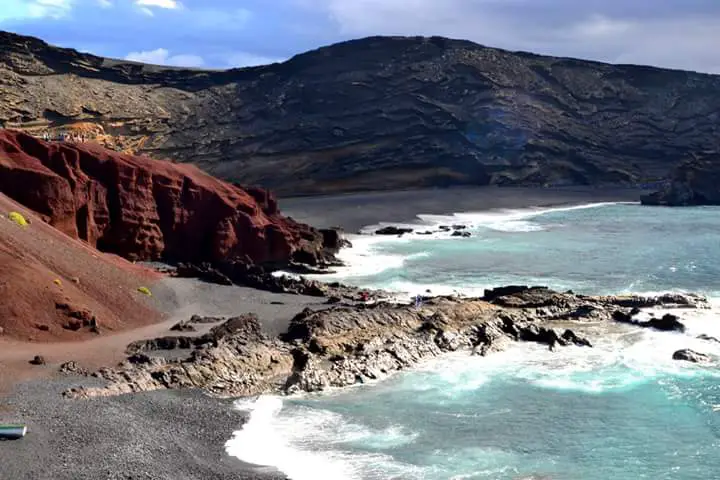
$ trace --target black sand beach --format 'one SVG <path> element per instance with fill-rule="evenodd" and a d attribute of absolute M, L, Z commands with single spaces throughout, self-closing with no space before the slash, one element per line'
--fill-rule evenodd
<path fill-rule="evenodd" d="M 381 222 L 412 222 L 419 213 L 438 215 L 463 212 L 476 212 L 499 209 L 516 209 L 534 207 L 547 207 L 598 202 L 627 201 L 639 201 L 642 190 L 626 188 L 604 188 L 582 187 L 550 188 L 506 187 L 458 187 L 446 189 L 431 189 L 383 192 L 357 193 L 333 196 L 281 198 L 279 204 L 283 212 L 299 221 L 321 228 L 342 227 L 349 233 L 353 233 L 363 227 Z"/>
<path fill-rule="evenodd" d="M 249 466 L 225 454 L 224 444 L 243 423 L 242 415 L 232 409 L 232 401 L 212 399 L 198 392 L 163 391 L 89 400 L 65 400 L 60 394 L 65 388 L 89 381 L 81 377 L 68 377 L 57 373 L 54 381 L 32 381 L 17 385 L 0 400 L 0 422 L 28 423 L 28 435 L 22 440 L 0 442 L 0 478 L 21 480 L 140 479 L 174 480 L 195 479 L 272 479 L 285 477 L 266 468 Z M 352 233 L 362 226 L 382 221 L 399 222 L 412 220 L 417 213 L 441 214 L 453 212 L 570 204 L 604 201 L 635 201 L 640 193 L 636 190 L 568 189 L 564 190 L 483 188 L 358 194 L 328 197 L 281 199 L 281 209 L 298 220 L 318 226 L 340 226 Z M 154 295 L 171 318 L 129 340 L 167 333 L 169 326 L 192 315 L 229 315 L 253 312 L 258 314 L 268 334 L 277 334 L 286 328 L 288 320 L 305 306 L 319 305 L 324 299 L 275 294 L 237 287 L 222 287 L 184 279 L 168 279 L 155 289 Z M 57 369 L 60 360 L 49 352 L 49 365 L 36 368 Z M 127 334 L 121 334 L 116 343 L 129 343 Z M 33 344 L 27 351 L 37 350 Z"/>
<path fill-rule="evenodd" d="M 198 391 L 162 391 L 88 400 L 67 400 L 60 395 L 65 389 L 94 382 L 88 378 L 57 373 L 52 381 L 41 380 L 25 382 L 0 399 L 0 423 L 24 423 L 28 425 L 28 435 L 20 441 L 0 441 L 0 478 L 24 480 L 78 480 L 123 479 L 180 480 L 203 479 L 270 480 L 286 478 L 271 469 L 247 465 L 225 453 L 224 444 L 244 422 L 243 414 L 233 409 L 231 401 L 212 398 Z M 132 340 L 170 334 L 169 326 L 192 315 L 221 316 L 253 312 L 260 317 L 268 335 L 276 335 L 287 328 L 288 321 L 305 306 L 319 306 L 323 299 L 293 295 L 276 294 L 247 288 L 212 285 L 192 279 L 169 278 L 153 288 L 154 298 L 172 314 L 167 321 L 143 330 L 142 334 L 127 332 L 97 341 L 116 340 L 119 344 L 106 346 L 122 348 Z M 57 345 L 37 345 L 28 348 L 28 352 L 41 352 L 49 364 L 35 368 L 56 370 L 63 359 L 55 350 Z"/>

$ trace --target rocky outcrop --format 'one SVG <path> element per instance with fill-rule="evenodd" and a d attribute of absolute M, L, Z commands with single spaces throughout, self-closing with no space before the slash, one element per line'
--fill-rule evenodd
<path fill-rule="evenodd" d="M 591 347 L 591 342 L 576 331 L 567 328 L 567 318 L 574 316 L 574 321 L 611 321 L 615 311 L 624 309 L 614 297 L 585 297 L 538 288 L 522 290 L 515 288 L 505 290 L 491 303 L 482 299 L 430 298 L 420 308 L 384 303 L 371 305 L 334 307 L 322 310 L 306 309 L 292 319 L 286 332 L 273 339 L 263 334 L 256 316 L 246 315 L 231 319 L 199 337 L 170 337 L 140 342 L 130 347 L 131 357 L 117 368 L 100 370 L 95 375 L 109 382 L 108 386 L 76 388 L 65 392 L 68 397 L 83 398 L 166 388 L 200 387 L 217 396 L 242 396 L 273 392 L 315 391 L 365 382 L 414 365 L 424 359 L 459 350 L 485 355 L 501 349 L 510 342 L 521 341 L 540 343 L 552 349 L 563 346 Z M 153 351 L 189 347 L 191 353 L 183 358 L 170 359 L 152 356 Z M 656 299 L 656 305 L 663 305 L 662 299 Z"/>
<path fill-rule="evenodd" d="M 79 131 L 112 148 L 193 163 L 213 174 L 231 181 L 261 185 L 283 194 L 316 193 L 461 184 L 535 185 L 592 184 L 652 181 L 663 178 L 689 153 L 719 148 L 720 138 L 714 133 L 720 104 L 718 76 L 632 65 L 614 65 L 489 48 L 466 41 L 432 37 L 374 37 L 340 43 L 297 56 L 281 64 L 225 71 L 184 70 L 117 61 L 50 46 L 38 39 L 0 32 L 0 122 L 38 132 Z"/>
<path fill-rule="evenodd" d="M 339 242 L 323 232 L 280 215 L 275 198 L 264 189 L 239 187 L 214 178 L 191 166 L 112 152 L 96 145 L 46 142 L 16 131 L 0 130 L 0 191 L 43 216 L 50 225 L 103 251 L 112 252 L 133 260 L 163 260 L 220 262 L 239 258 L 242 262 L 286 264 L 297 259 L 318 264 L 332 257 L 332 249 L 325 248 L 325 240 Z"/>
<path fill-rule="evenodd" d="M 642 204 L 657 206 L 687 206 L 710 205 L 720 205 L 720 154 L 715 153 L 697 156 L 679 166 L 674 172 L 670 181 L 663 189 L 641 198 Z"/>
<path fill-rule="evenodd" d="M 39 355 L 35 355 L 33 359 L 29 361 L 30 364 L 39 366 L 41 365 L 45 365 L 46 361 L 44 357 Z"/>
<path fill-rule="evenodd" d="M 407 233 L 412 233 L 414 229 L 410 228 L 406 228 L 393 226 L 387 226 L 376 230 L 374 233 L 377 235 L 396 235 L 401 236 Z"/>
<path fill-rule="evenodd" d="M 709 363 L 712 359 L 711 357 L 705 354 L 699 353 L 689 349 L 683 349 L 675 352 L 674 353 L 672 358 L 675 360 L 691 362 L 692 363 Z"/>
<path fill-rule="evenodd" d="M 626 323 L 645 328 L 650 328 L 662 331 L 672 331 L 685 332 L 685 325 L 681 322 L 679 320 L 677 316 L 672 314 L 666 314 L 659 318 L 652 318 L 646 321 L 639 321 L 632 318 L 632 312 L 615 311 L 613 314 L 613 319 L 621 323 Z"/>

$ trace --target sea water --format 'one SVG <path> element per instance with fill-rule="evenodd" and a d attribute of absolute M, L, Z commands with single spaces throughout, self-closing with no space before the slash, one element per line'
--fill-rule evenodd
<path fill-rule="evenodd" d="M 433 360 L 375 383 L 322 394 L 282 398 L 271 396 L 239 403 L 237 408 L 250 412 L 250 420 L 227 444 L 228 452 L 248 462 L 277 467 L 293 479 L 581 479 L 720 479 L 720 369 L 714 364 L 704 366 L 672 361 L 672 353 L 681 347 L 720 356 L 720 343 L 696 338 L 703 333 L 720 338 L 720 317 L 714 309 L 677 312 L 689 329 L 684 333 L 665 333 L 611 324 L 593 339 L 594 349 L 567 347 L 551 352 L 539 345 L 515 344 L 509 350 L 483 358 L 461 353 Z M 720 299 L 720 208 L 663 209 L 627 204 L 599 204 L 555 209 L 455 214 L 447 217 L 420 216 L 413 229 L 434 231 L 438 225 L 465 225 L 472 238 L 451 237 L 449 233 L 387 237 L 363 235 L 353 239 L 355 247 L 342 253 L 349 266 L 339 271 L 335 279 L 362 286 L 390 289 L 408 295 L 428 291 L 435 293 L 477 293 L 487 287 L 514 284 L 542 285 L 592 294 L 639 292 L 692 291 Z"/>

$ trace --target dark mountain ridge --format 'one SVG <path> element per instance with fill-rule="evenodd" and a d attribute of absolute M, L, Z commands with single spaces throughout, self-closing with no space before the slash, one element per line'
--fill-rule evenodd
<path fill-rule="evenodd" d="M 720 76 L 642 66 L 608 64 L 488 48 L 468 41 L 431 37 L 374 37 L 340 43 L 299 55 L 281 64 L 222 71 L 173 69 L 108 59 L 50 46 L 38 39 L 0 32 L 0 123 L 34 132 L 79 129 L 109 147 L 194 163 L 213 174 L 232 181 L 269 187 L 285 195 L 464 184 L 537 185 L 643 183 L 663 179 L 690 153 L 719 150 Z"/>

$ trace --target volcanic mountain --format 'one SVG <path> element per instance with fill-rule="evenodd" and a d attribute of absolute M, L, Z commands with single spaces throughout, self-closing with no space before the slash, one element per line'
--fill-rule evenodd
<path fill-rule="evenodd" d="M 375 37 L 345 42 L 298 55 L 283 63 L 253 68 L 216 71 L 174 69 L 108 59 L 55 47 L 35 38 L 0 32 L 0 123 L 38 133 L 64 131 L 82 133 L 114 149 L 192 163 L 222 179 L 271 188 L 284 195 L 463 184 L 486 185 L 630 184 L 665 179 L 680 162 L 694 152 L 716 151 L 719 146 L 720 76 L 640 66 L 608 64 L 495 49 L 465 41 L 434 37 Z"/>

